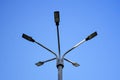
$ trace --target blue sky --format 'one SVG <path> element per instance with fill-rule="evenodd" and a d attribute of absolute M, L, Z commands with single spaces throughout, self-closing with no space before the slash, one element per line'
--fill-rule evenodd
<path fill-rule="evenodd" d="M 27 41 L 21 37 L 23 33 L 25 33 L 33 37 L 37 41 L 46 46 L 58 54 L 57 45 L 56 28 L 53 15 L 54 11 L 60 11 L 60 23 L 59 27 L 60 31 L 61 53 L 62 54 L 72 47 L 77 43 L 88 36 L 90 34 L 95 31 L 98 31 L 98 36 L 91 40 L 83 44 L 69 53 L 66 57 L 67 58 L 75 62 L 78 62 L 81 66 L 76 68 L 69 63 L 65 62 L 65 65 L 63 71 L 63 80 L 116 80 L 120 80 L 120 42 L 120 36 L 119 38 L 120 30 L 120 1 L 118 0 L 62 0 L 0 0 L 0 35 L 1 33 L 0 42 L 1 46 L 0 47 L 1 56 L 0 57 L 0 80 L 57 80 L 57 74 L 56 61 L 51 62 L 47 63 L 40 67 L 35 66 L 34 64 L 39 61 L 43 61 L 54 57 L 55 56 L 44 49 L 37 45 L 33 43 Z"/>

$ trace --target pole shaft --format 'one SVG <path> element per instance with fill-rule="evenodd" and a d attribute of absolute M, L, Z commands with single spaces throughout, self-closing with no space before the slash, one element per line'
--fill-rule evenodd
<path fill-rule="evenodd" d="M 62 66 L 58 66 L 58 80 L 62 80 L 62 69 L 63 67 Z"/>
<path fill-rule="evenodd" d="M 59 29 L 57 24 L 57 33 L 58 45 L 58 50 L 59 58 L 61 58 L 61 53 L 60 46 L 60 42 Z"/>

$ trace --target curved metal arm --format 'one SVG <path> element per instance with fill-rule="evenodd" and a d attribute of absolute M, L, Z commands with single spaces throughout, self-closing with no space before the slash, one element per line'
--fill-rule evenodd
<path fill-rule="evenodd" d="M 89 40 L 95 37 L 96 35 L 97 37 L 97 32 L 95 32 L 91 34 L 86 38 L 81 41 L 70 49 L 66 52 L 64 54 L 62 57 L 62 59 L 63 59 L 65 55 L 77 47 L 81 44 L 84 43 L 84 42 Z"/>
<path fill-rule="evenodd" d="M 50 52 L 56 56 L 56 58 L 58 58 L 57 54 L 48 48 L 39 43 L 35 41 L 35 43 L 39 45 Z"/>
<path fill-rule="evenodd" d="M 57 54 L 48 48 L 41 44 L 35 41 L 32 37 L 27 35 L 23 33 L 22 37 L 27 40 L 33 42 L 34 42 L 47 50 L 56 56 L 56 58 L 58 58 Z"/>
<path fill-rule="evenodd" d="M 72 48 L 65 52 L 63 56 L 62 55 L 62 59 L 64 59 L 65 55 L 80 45 L 86 41 L 84 38 L 83 40 L 78 43 L 72 47 Z"/>
<path fill-rule="evenodd" d="M 49 59 L 45 61 L 43 61 L 44 63 L 52 61 L 56 59 L 57 58 L 51 58 L 53 59 Z"/>
<path fill-rule="evenodd" d="M 40 61 L 35 64 L 35 65 L 40 66 L 47 62 L 49 62 L 55 60 L 57 58 L 51 58 L 53 59 L 49 59 L 45 61 Z"/>
<path fill-rule="evenodd" d="M 75 62 L 73 62 L 65 58 L 64 59 L 64 60 L 70 63 L 74 66 L 77 67 L 81 65 Z"/>

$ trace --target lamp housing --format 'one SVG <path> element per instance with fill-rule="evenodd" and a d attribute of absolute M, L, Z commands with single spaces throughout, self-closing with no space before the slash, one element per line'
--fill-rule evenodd
<path fill-rule="evenodd" d="M 87 41 L 95 37 L 96 35 L 97 37 L 97 32 L 95 32 L 91 34 L 86 38 L 86 42 Z"/>
<path fill-rule="evenodd" d="M 55 11 L 54 14 L 54 20 L 57 26 L 59 25 L 60 19 L 59 11 Z"/>
<path fill-rule="evenodd" d="M 22 37 L 27 40 L 32 42 L 36 42 L 35 41 L 32 37 L 27 35 L 23 33 Z"/>
<path fill-rule="evenodd" d="M 40 66 L 44 64 L 44 62 L 40 62 L 42 61 L 39 62 L 34 65 L 39 66 Z"/>

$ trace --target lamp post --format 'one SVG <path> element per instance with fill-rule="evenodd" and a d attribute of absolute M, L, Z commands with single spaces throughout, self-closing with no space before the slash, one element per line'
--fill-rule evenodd
<path fill-rule="evenodd" d="M 70 61 L 70 60 L 65 58 L 65 55 L 69 53 L 71 51 L 79 46 L 83 43 L 95 37 L 96 35 L 97 37 L 97 32 L 95 32 L 91 34 L 87 37 L 78 43 L 68 50 L 61 56 L 60 43 L 59 29 L 59 25 L 60 19 L 59 11 L 55 11 L 54 14 L 54 18 L 57 30 L 57 34 L 58 48 L 58 54 L 57 54 L 51 50 L 40 43 L 36 41 L 30 36 L 27 35 L 23 33 L 22 36 L 23 38 L 31 42 L 33 42 L 45 49 L 51 53 L 56 57 L 54 58 L 43 61 L 40 61 L 35 64 L 36 66 L 40 66 L 47 62 L 49 62 L 55 60 L 56 60 L 56 66 L 58 70 L 58 80 L 62 80 L 62 71 L 64 67 L 64 60 L 70 63 L 74 66 L 76 67 L 80 66 L 78 63 Z"/>

